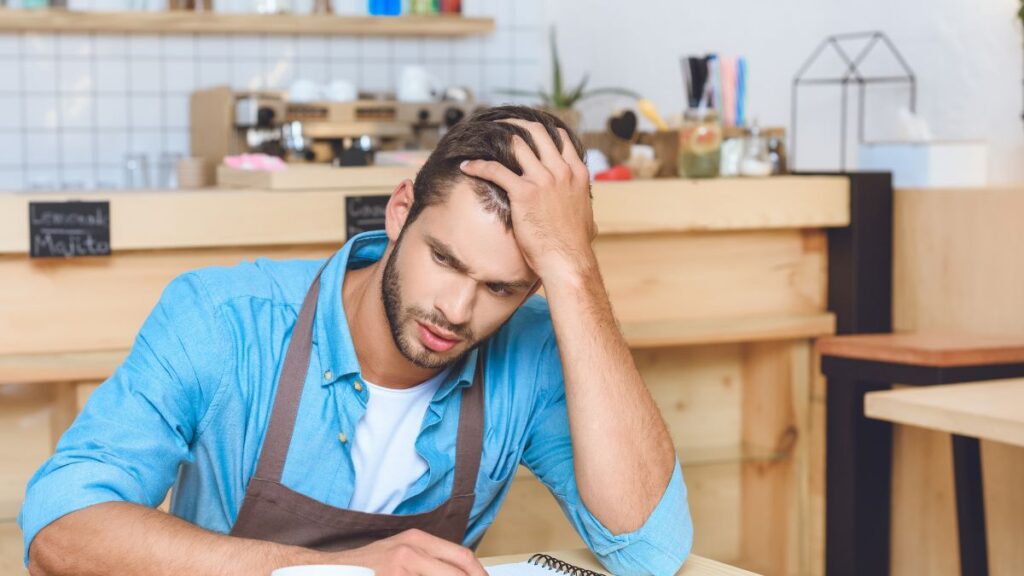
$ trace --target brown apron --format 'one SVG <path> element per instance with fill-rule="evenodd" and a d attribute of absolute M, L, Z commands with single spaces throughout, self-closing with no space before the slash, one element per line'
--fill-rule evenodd
<path fill-rule="evenodd" d="M 250 480 L 231 535 L 305 547 L 325 551 L 338 551 L 359 547 L 416 528 L 461 545 L 467 529 L 481 457 L 483 436 L 482 349 L 478 354 L 473 385 L 463 389 L 458 428 L 453 488 L 449 499 L 430 511 L 408 515 L 377 514 L 332 507 L 283 486 L 281 480 L 310 359 L 312 330 L 319 290 L 321 268 L 306 295 L 289 345 L 279 382 L 267 432 L 254 476 Z"/>

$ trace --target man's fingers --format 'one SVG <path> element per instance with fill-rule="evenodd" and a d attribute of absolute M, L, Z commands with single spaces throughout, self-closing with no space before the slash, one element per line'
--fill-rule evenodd
<path fill-rule="evenodd" d="M 558 128 L 563 144 L 561 155 L 572 171 L 574 179 L 589 181 L 589 172 L 585 164 L 578 154 L 566 130 L 562 128 Z"/>
<path fill-rule="evenodd" d="M 458 574 L 464 574 L 470 576 L 486 576 L 486 572 L 471 550 L 462 546 L 418 530 L 409 532 L 410 543 L 424 551 L 434 559 L 456 569 Z M 441 568 L 436 565 L 431 565 L 435 568 Z"/>
<path fill-rule="evenodd" d="M 523 171 L 523 176 L 527 178 L 545 178 L 550 177 L 553 173 L 549 166 L 542 162 L 534 153 L 526 141 L 517 135 L 512 137 L 512 145 L 518 162 Z"/>
<path fill-rule="evenodd" d="M 534 144 L 538 150 L 539 158 L 544 165 L 549 166 L 556 164 L 561 160 L 561 155 L 556 144 L 549 133 L 540 123 L 527 121 L 519 119 L 510 118 L 499 121 L 515 125 L 529 132 Z M 563 140 L 563 146 L 567 143 Z"/>
<path fill-rule="evenodd" d="M 432 557 L 429 552 L 425 552 L 420 560 L 416 565 L 406 567 L 410 572 L 419 576 L 468 576 L 471 574 L 466 572 L 458 567 L 444 561 Z"/>
<path fill-rule="evenodd" d="M 463 162 L 460 167 L 463 173 L 475 177 L 487 180 L 497 185 L 506 191 L 516 186 L 521 177 L 500 163 L 495 161 L 483 160 L 469 160 Z"/>

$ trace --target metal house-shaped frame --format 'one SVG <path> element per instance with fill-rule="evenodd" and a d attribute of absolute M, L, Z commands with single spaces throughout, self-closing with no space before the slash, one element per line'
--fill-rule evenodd
<path fill-rule="evenodd" d="M 856 84 L 858 91 L 858 142 L 865 143 L 865 106 L 866 86 L 873 84 L 909 84 L 909 102 L 911 112 L 916 111 L 917 88 L 916 76 L 894 44 L 882 31 L 833 35 L 824 39 L 798 71 L 792 82 L 791 109 L 791 143 L 790 152 L 791 162 L 795 164 L 797 145 L 798 94 L 800 86 L 819 85 L 841 85 L 840 162 L 840 170 L 846 171 L 846 157 L 849 89 L 851 84 Z M 862 73 L 860 67 L 864 60 L 878 45 L 882 45 L 897 62 L 904 74 L 888 76 L 868 76 Z M 820 78 L 806 78 L 806 74 L 822 55 L 830 47 L 847 67 L 836 76 Z M 857 54 L 847 49 L 850 44 L 867 40 Z"/>

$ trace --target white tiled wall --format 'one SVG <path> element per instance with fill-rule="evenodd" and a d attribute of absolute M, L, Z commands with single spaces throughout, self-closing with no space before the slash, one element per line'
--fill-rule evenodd
<path fill-rule="evenodd" d="M 188 154 L 188 96 L 194 89 L 227 84 L 239 89 L 285 88 L 299 78 L 325 82 L 335 79 L 353 80 L 362 90 L 393 91 L 397 73 L 406 64 L 424 64 L 442 83 L 469 86 L 483 102 L 511 101 L 500 90 L 511 88 L 535 89 L 541 82 L 542 59 L 547 57 L 541 1 L 463 0 L 465 15 L 495 17 L 497 30 L 489 36 L 451 39 L 295 36 L 125 35 L 91 34 L 0 34 L 0 190 L 117 188 L 124 184 L 123 167 L 126 154 L 146 154 L 154 180 L 162 154 Z M 159 8 L 156 0 L 86 0 L 71 3 L 73 8 L 113 10 Z M 365 2 L 343 0 L 335 4 L 338 13 L 365 14 Z M 252 3 L 239 0 L 214 2 L 218 10 L 237 11 Z M 294 1 L 293 5 L 298 12 L 309 2 Z"/>

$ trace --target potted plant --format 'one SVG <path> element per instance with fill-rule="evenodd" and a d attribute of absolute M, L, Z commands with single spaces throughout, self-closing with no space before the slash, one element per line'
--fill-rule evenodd
<path fill-rule="evenodd" d="M 558 54 L 555 28 L 551 27 L 549 36 L 550 42 L 552 73 L 552 87 L 550 93 L 542 88 L 536 91 L 522 90 L 504 90 L 500 92 L 508 95 L 537 97 L 541 102 L 542 108 L 563 120 L 574 131 L 578 129 L 579 121 L 579 113 L 574 107 L 576 103 L 591 97 L 601 95 L 618 95 L 637 99 L 641 98 L 638 94 L 628 89 L 611 87 L 586 89 L 590 77 L 587 73 L 575 87 L 569 88 L 565 87 Z"/>

